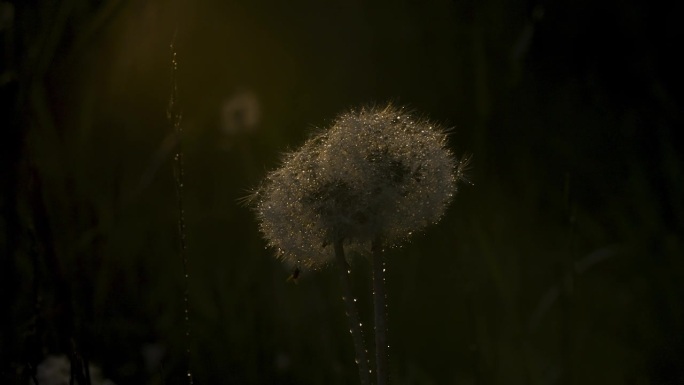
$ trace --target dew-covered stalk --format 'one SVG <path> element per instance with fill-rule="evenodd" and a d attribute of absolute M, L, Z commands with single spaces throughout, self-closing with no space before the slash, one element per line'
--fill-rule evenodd
<path fill-rule="evenodd" d="M 362 385 L 370 385 L 370 372 L 368 359 L 364 341 L 362 327 L 356 305 L 356 301 L 352 294 L 350 278 L 349 279 L 350 269 L 344 253 L 343 242 L 340 240 L 334 243 L 336 261 L 338 265 L 340 274 L 344 301 L 349 322 L 350 330 L 353 340 L 360 381 Z"/>
<path fill-rule="evenodd" d="M 175 47 L 175 36 L 170 46 L 172 53 L 172 91 L 167 112 L 167 116 L 173 127 L 177 140 L 177 149 L 174 158 L 174 179 L 176 190 L 178 218 L 179 252 L 182 263 L 184 288 L 183 293 L 184 319 L 185 333 L 185 345 L 187 365 L 187 379 L 189 385 L 193 385 L 193 379 L 190 362 L 190 345 L 191 334 L 189 300 L 189 276 L 186 237 L 186 228 L 184 206 L 184 161 L 182 145 L 182 128 L 181 124 L 182 116 L 178 101 L 177 73 L 178 69 L 177 54 Z"/>
<path fill-rule="evenodd" d="M 377 385 L 386 385 L 388 378 L 388 353 L 387 324 L 386 292 L 385 287 L 385 260 L 379 242 L 373 242 L 372 251 L 373 281 L 374 315 L 375 327 L 376 363 Z"/>

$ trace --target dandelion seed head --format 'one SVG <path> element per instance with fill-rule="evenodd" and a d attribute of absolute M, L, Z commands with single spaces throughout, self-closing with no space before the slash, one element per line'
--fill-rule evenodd
<path fill-rule="evenodd" d="M 332 251 L 325 245 L 329 243 L 326 229 L 320 225 L 320 216 L 315 208 L 316 201 L 309 198 L 319 191 L 322 182 L 318 175 L 319 166 L 318 161 L 323 135 L 319 135 L 311 138 L 297 151 L 285 155 L 281 167 L 269 173 L 256 192 L 256 209 L 261 231 L 270 246 L 277 250 L 277 257 L 289 263 L 298 263 L 307 267 L 317 267 L 327 264 L 332 258 Z"/>
<path fill-rule="evenodd" d="M 298 151 L 287 154 L 284 158 L 281 167 L 269 173 L 253 196 L 261 230 L 269 245 L 277 251 L 277 256 L 287 262 L 293 263 L 297 261 L 305 266 L 314 268 L 324 266 L 333 260 L 333 243 L 342 240 L 347 251 L 362 253 L 369 251 L 371 242 L 380 239 L 387 246 L 395 246 L 432 223 L 439 221 L 456 191 L 456 183 L 461 171 L 446 145 L 446 136 L 443 129 L 428 120 L 416 117 L 404 109 L 390 105 L 383 108 L 366 108 L 350 111 L 339 116 L 330 129 L 312 136 Z"/>
<path fill-rule="evenodd" d="M 342 114 L 328 133 L 321 157 L 328 166 L 326 178 L 335 178 L 355 192 L 356 199 L 348 212 L 364 213 L 353 217 L 348 236 L 360 242 L 367 242 L 381 238 L 387 245 L 395 245 L 416 231 L 420 231 L 430 224 L 439 221 L 455 192 L 456 188 L 455 162 L 452 154 L 446 147 L 446 136 L 440 127 L 424 119 L 416 117 L 404 109 L 390 105 L 383 108 L 367 108 Z"/>

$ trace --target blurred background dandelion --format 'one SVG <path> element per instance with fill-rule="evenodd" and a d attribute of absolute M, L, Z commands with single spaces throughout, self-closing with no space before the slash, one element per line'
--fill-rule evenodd
<path fill-rule="evenodd" d="M 679 384 L 684 382 L 684 189 L 682 145 L 682 88 L 675 80 L 684 63 L 675 57 L 682 39 L 682 4 L 615 0 L 546 2 L 511 0 L 332 2 L 221 1 L 29 0 L 0 2 L 0 214 L 0 383 L 27 384 L 53 357 L 80 356 L 115 384 L 187 384 L 185 350 L 190 347 L 190 366 L 197 384 L 353 384 L 358 380 L 336 275 L 328 270 L 313 274 L 303 271 L 297 285 L 285 282 L 290 273 L 266 248 L 251 210 L 235 203 L 277 163 L 281 152 L 298 147 L 315 127 L 328 127 L 337 114 L 353 106 L 393 100 L 422 112 L 451 129 L 449 145 L 454 154 L 473 153 L 472 186 L 462 186 L 443 221 L 401 248 L 389 251 L 392 262 L 388 271 L 390 363 L 393 384 Z M 179 66 L 177 79 L 185 156 L 185 199 L 192 336 L 188 347 L 183 336 L 183 268 L 180 260 L 172 160 L 177 141 L 166 115 L 171 89 L 171 43 L 174 38 Z M 369 268 L 360 263 L 354 282 L 370 336 Z"/>

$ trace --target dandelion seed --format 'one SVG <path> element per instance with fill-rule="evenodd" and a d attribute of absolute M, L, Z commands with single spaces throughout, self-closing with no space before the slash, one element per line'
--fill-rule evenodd
<path fill-rule="evenodd" d="M 221 125 L 222 131 L 226 134 L 234 134 L 242 132 L 254 131 L 259 125 L 261 118 L 261 109 L 259 100 L 255 93 L 248 89 L 243 89 L 235 92 L 229 97 L 224 100 L 222 104 L 220 113 L 221 117 Z"/>

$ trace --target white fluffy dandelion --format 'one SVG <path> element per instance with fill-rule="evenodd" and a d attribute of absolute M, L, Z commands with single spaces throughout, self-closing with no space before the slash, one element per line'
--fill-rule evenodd
<path fill-rule="evenodd" d="M 269 173 L 256 194 L 256 209 L 262 233 L 268 242 L 285 261 L 315 268 L 323 266 L 334 259 L 334 243 L 341 240 L 348 251 L 368 252 L 374 240 L 386 245 L 394 245 L 440 219 L 456 190 L 456 165 L 453 155 L 447 148 L 445 131 L 436 124 L 408 113 L 405 109 L 390 105 L 383 108 L 365 108 L 348 112 L 339 116 L 331 128 L 312 137 L 297 151 L 286 155 L 280 168 Z"/>
<path fill-rule="evenodd" d="M 374 299 L 377 385 L 385 385 L 388 380 L 385 290 L 384 284 L 385 264 L 381 248 L 398 244 L 430 224 L 440 220 L 455 193 L 458 179 L 465 179 L 463 174 L 468 162 L 467 158 L 457 163 L 446 145 L 447 137 L 442 128 L 426 119 L 415 116 L 404 109 L 390 106 L 365 108 L 341 114 L 330 128 L 313 136 L 297 151 L 286 155 L 280 168 L 270 172 L 253 196 L 261 231 L 270 246 L 276 249 L 279 258 L 294 265 L 318 268 L 335 261 L 339 264 L 346 309 L 354 343 L 361 384 L 370 385 L 370 369 L 357 310 L 352 296 L 345 253 L 351 251 L 369 255 L 373 265 L 373 287 Z"/>
<path fill-rule="evenodd" d="M 415 117 L 402 108 L 396 108 L 391 105 L 381 109 L 375 108 L 363 109 L 342 114 L 328 133 L 328 139 L 324 148 L 322 163 L 326 165 L 324 178 L 334 180 L 351 188 L 357 198 L 351 206 L 356 214 L 349 219 L 348 227 L 339 235 L 352 241 L 366 244 L 377 240 L 386 245 L 394 245 L 441 218 L 456 189 L 455 164 L 453 155 L 446 147 L 446 136 L 443 129 L 427 120 Z"/>

